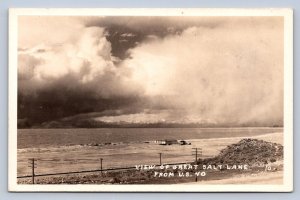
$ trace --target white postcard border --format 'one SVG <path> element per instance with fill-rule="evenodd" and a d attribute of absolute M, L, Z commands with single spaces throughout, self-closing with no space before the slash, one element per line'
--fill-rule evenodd
<path fill-rule="evenodd" d="M 158 9 L 144 8 L 124 9 L 116 8 L 86 9 L 82 8 L 78 9 L 61 9 L 53 8 L 49 9 L 19 8 L 11 8 L 9 11 L 9 89 L 9 106 L 8 119 L 9 123 L 8 148 L 8 191 L 27 192 L 32 191 L 41 192 L 45 191 L 94 192 L 115 192 L 119 191 L 132 192 L 142 192 L 146 191 L 151 192 L 220 192 L 290 192 L 293 190 L 293 13 L 292 9 L 284 8 L 252 9 L 225 9 L 173 8 Z M 61 16 L 150 16 L 245 16 L 284 16 L 284 183 L 280 185 L 204 185 L 200 184 L 196 185 L 136 185 L 88 185 L 27 185 L 17 184 L 17 102 L 17 66 L 18 16 L 22 15 Z"/>

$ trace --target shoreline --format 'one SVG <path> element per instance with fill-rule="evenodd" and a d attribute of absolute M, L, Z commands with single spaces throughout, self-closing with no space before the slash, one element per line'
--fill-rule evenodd
<path fill-rule="evenodd" d="M 248 127 L 248 128 L 190 128 L 138 128 L 113 129 L 115 128 L 107 129 L 35 129 L 19 129 L 17 137 L 17 149 L 32 148 L 47 148 L 63 146 L 78 145 L 85 145 L 92 144 L 101 145 L 107 143 L 133 143 L 137 142 L 141 143 L 148 141 L 170 139 L 181 139 L 185 140 L 196 139 L 221 138 L 232 137 L 246 137 L 259 135 L 268 133 L 283 132 L 282 128 L 252 128 Z"/>
<path fill-rule="evenodd" d="M 57 146 L 56 145 L 44 147 L 31 147 L 17 148 L 17 151 L 23 151 L 29 149 L 35 150 L 36 149 L 44 150 L 45 149 L 53 149 L 79 147 L 84 147 L 103 146 L 117 145 L 128 144 L 134 144 L 149 143 L 153 143 L 156 141 L 154 140 L 150 140 L 146 141 L 142 141 L 124 142 L 110 142 L 100 143 L 80 144 L 69 144 Z M 272 132 L 270 133 L 264 133 L 260 135 L 242 136 L 236 136 L 218 137 L 210 138 L 192 139 L 194 138 L 188 139 L 181 139 L 183 140 L 187 140 L 192 142 L 207 141 L 219 139 L 227 139 L 238 138 L 242 139 L 246 137 L 251 138 L 267 137 L 271 134 L 279 134 L 283 132 Z"/>
<path fill-rule="evenodd" d="M 134 143 L 118 145 L 113 145 L 108 147 L 98 146 L 87 146 L 79 147 L 69 146 L 69 148 L 44 149 L 45 151 L 40 150 L 23 152 L 18 150 L 18 175 L 30 174 L 30 170 L 27 165 L 28 165 L 27 159 L 35 155 L 38 158 L 44 159 L 41 156 L 46 153 L 48 161 L 38 161 L 37 173 L 40 174 L 52 172 L 53 173 L 58 172 L 62 172 L 67 169 L 69 171 L 75 171 L 91 169 L 99 169 L 99 152 L 104 160 L 104 168 L 117 167 L 121 164 L 124 166 L 132 166 L 142 164 L 159 164 L 158 152 L 163 152 L 163 163 L 175 163 L 179 161 L 186 162 L 191 162 L 195 159 L 192 153 L 192 147 L 202 147 L 203 155 L 199 158 L 211 158 L 219 154 L 220 151 L 230 145 L 236 143 L 242 139 L 249 138 L 254 138 L 275 143 L 282 144 L 283 142 L 283 132 L 277 132 L 275 133 L 268 133 L 257 136 L 243 137 L 234 137 L 220 138 L 198 139 L 190 140 L 193 145 L 183 145 L 185 146 L 175 145 L 165 146 L 156 144 L 146 143 Z M 224 178 L 229 178 L 233 175 L 227 174 Z M 111 165 L 106 164 L 108 159 Z"/>

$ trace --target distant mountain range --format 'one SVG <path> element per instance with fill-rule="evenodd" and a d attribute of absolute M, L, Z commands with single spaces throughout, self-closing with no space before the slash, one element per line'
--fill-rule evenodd
<path fill-rule="evenodd" d="M 20 119 L 18 122 L 18 128 L 22 129 L 23 128 L 51 128 L 49 129 L 56 128 L 195 128 L 218 127 L 283 127 L 279 124 L 271 124 L 259 123 L 259 122 L 243 124 L 229 123 L 205 123 L 189 122 L 191 123 L 185 122 L 168 122 L 164 121 L 164 122 L 160 121 L 154 122 L 128 122 L 124 121 L 112 122 L 108 122 L 92 119 L 70 119 L 66 120 L 66 119 L 50 121 L 48 122 L 44 122 L 40 124 L 31 124 L 29 120 L 24 119 Z"/>

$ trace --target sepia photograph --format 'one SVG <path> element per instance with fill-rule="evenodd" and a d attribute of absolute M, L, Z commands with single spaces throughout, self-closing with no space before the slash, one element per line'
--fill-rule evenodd
<path fill-rule="evenodd" d="M 288 9 L 10 9 L 9 34 L 9 191 L 149 191 L 154 192 L 263 191 L 288 192 L 293 190 L 293 115 L 292 10 Z"/>

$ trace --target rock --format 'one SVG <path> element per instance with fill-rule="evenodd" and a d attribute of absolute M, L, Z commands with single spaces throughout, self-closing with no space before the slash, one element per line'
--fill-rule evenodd
<path fill-rule="evenodd" d="M 113 183 L 111 184 L 116 183 L 120 183 L 120 180 L 117 178 L 112 178 L 108 180 L 108 183 Z"/>
<path fill-rule="evenodd" d="M 268 142 L 261 140 L 247 138 L 249 139 L 241 139 L 238 143 L 227 146 L 226 148 L 220 151 L 219 155 L 213 158 L 204 159 L 198 161 L 198 163 L 209 164 L 231 164 L 229 165 L 238 164 L 246 164 L 250 165 L 257 164 L 267 164 L 272 162 L 276 162 L 278 160 L 283 159 L 283 146 L 279 144 L 275 143 Z"/>

